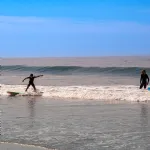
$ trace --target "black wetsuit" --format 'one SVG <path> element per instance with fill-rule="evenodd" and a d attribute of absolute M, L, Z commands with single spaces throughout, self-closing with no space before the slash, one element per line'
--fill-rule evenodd
<path fill-rule="evenodd" d="M 27 78 L 29 78 L 29 83 L 26 90 L 26 92 L 29 87 L 30 86 L 31 86 L 35 89 L 33 90 L 36 90 L 34 83 L 34 79 L 37 78 L 33 76 L 32 78 L 31 76 Z"/>
<path fill-rule="evenodd" d="M 141 74 L 140 85 L 140 89 L 142 89 L 143 85 L 146 90 L 146 87 L 149 82 L 149 78 L 147 74 Z"/>
<path fill-rule="evenodd" d="M 29 79 L 29 82 L 25 91 L 27 91 L 30 86 L 31 86 L 35 89 L 33 90 L 36 91 L 36 88 L 34 84 L 34 79 L 40 77 L 44 75 L 35 76 L 34 77 L 32 73 L 30 76 L 25 78 L 22 82 L 23 82 L 27 79 Z"/>

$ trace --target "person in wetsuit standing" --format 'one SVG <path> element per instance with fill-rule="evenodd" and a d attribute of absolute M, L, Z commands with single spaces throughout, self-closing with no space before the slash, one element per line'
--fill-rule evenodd
<path fill-rule="evenodd" d="M 146 88 L 149 83 L 149 79 L 148 75 L 147 75 L 145 70 L 143 70 L 141 74 L 140 83 L 140 89 L 142 89 L 144 85 L 144 89 L 146 89 Z"/>
<path fill-rule="evenodd" d="M 36 88 L 34 84 L 34 79 L 40 77 L 44 75 L 34 76 L 32 75 L 34 74 L 30 74 L 30 76 L 25 78 L 22 82 L 23 82 L 27 79 L 29 79 L 29 82 L 25 91 L 27 91 L 30 86 L 31 85 L 34 89 L 35 93 L 36 92 Z"/>

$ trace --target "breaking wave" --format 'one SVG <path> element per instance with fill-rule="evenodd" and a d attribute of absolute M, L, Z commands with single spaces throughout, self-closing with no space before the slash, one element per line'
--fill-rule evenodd
<path fill-rule="evenodd" d="M 47 66 L 43 67 L 39 66 L 25 66 L 17 65 L 15 66 L 1 66 L 1 71 L 8 72 L 32 72 L 37 73 L 54 74 L 64 75 L 79 74 L 116 74 L 121 75 L 136 76 L 138 75 L 139 77 L 139 73 L 142 71 L 140 70 L 146 69 L 149 74 L 150 72 L 150 68 L 132 67 L 103 67 L 105 68 L 99 67 L 90 67 L 72 66 Z"/>

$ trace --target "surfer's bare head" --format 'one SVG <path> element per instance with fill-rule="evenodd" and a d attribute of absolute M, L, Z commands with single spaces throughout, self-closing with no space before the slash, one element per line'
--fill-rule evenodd
<path fill-rule="evenodd" d="M 33 77 L 33 74 L 30 74 L 30 77 Z"/>

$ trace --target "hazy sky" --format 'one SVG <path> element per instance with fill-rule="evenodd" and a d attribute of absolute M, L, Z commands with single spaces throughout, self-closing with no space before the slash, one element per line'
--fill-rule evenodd
<path fill-rule="evenodd" d="M 48 57 L 57 56 L 93 56 L 116 55 L 143 55 L 150 54 L 150 0 L 0 0 L 0 57 L 17 57 L 50 56 Z"/>

